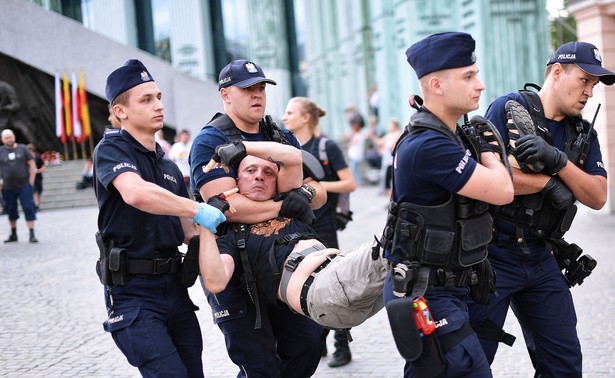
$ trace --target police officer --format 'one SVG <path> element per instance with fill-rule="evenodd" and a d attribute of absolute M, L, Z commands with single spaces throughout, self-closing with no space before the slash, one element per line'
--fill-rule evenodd
<path fill-rule="evenodd" d="M 593 94 L 593 88 L 600 82 L 611 86 L 615 81 L 615 74 L 603 68 L 599 51 L 594 45 L 584 42 L 572 42 L 562 45 L 548 61 L 542 88 L 538 93 L 525 91 L 514 92 L 498 98 L 490 105 L 486 115 L 500 131 L 520 165 L 520 169 L 514 169 L 515 199 L 511 204 L 494 209 L 495 234 L 489 249 L 489 258 L 497 274 L 496 288 L 499 295 L 490 299 L 489 306 L 470 305 L 471 322 L 477 329 L 493 327 L 501 330 L 510 304 L 519 321 L 537 376 L 582 377 L 582 354 L 576 330 L 576 315 L 569 285 L 553 253 L 556 242 L 568 228 L 576 210 L 575 199 L 593 209 L 603 208 L 607 197 L 607 181 L 598 138 L 587 121 L 582 121 L 580 114 Z M 498 344 L 497 340 L 480 339 L 488 359 L 493 362 Z M 579 137 L 588 143 L 581 153 L 577 149 Z M 525 109 L 539 109 L 536 113 Z"/>
<path fill-rule="evenodd" d="M 226 218 L 219 210 L 206 204 L 199 204 L 189 199 L 181 172 L 173 162 L 163 158 L 161 147 L 155 142 L 154 135 L 164 125 L 162 94 L 146 67 L 139 60 L 130 60 L 107 76 L 106 95 L 114 114 L 120 121 L 122 129 L 108 129 L 94 152 L 94 186 L 99 207 L 98 226 L 98 241 L 102 251 L 97 269 L 105 287 L 108 318 L 104 325 L 130 364 L 137 367 L 143 376 L 202 377 L 202 337 L 194 306 L 188 295 L 187 287 L 181 284 L 178 275 L 182 263 L 177 247 L 196 233 L 195 222 L 213 231 Z"/>
<path fill-rule="evenodd" d="M 317 368 L 320 358 L 320 337 L 322 328 L 303 316 L 294 313 L 286 307 L 256 303 L 238 279 L 233 278 L 225 290 L 216 294 L 205 291 L 215 322 L 224 334 L 229 357 L 240 368 L 239 377 L 310 377 Z M 266 103 L 266 84 L 277 84 L 274 80 L 266 78 L 261 68 L 253 62 L 245 60 L 234 60 L 222 69 L 219 76 L 219 90 L 226 114 L 218 114 L 200 132 L 194 139 L 190 157 L 192 190 L 205 199 L 236 187 L 237 167 L 230 167 L 229 172 L 217 168 L 205 174 L 203 168 L 210 162 L 216 147 L 232 139 L 252 141 L 275 140 L 279 137 L 284 141 L 300 149 L 299 141 L 286 129 L 276 129 L 277 135 L 273 135 L 263 122 Z M 312 192 L 311 201 L 302 189 L 287 192 L 282 201 L 253 201 L 238 193 L 227 199 L 237 212 L 229 216 L 229 222 L 253 224 L 280 216 L 302 219 L 311 223 L 315 217 L 309 207 L 318 208 L 326 201 L 326 193 L 318 182 L 311 181 L 307 187 Z"/>
<path fill-rule="evenodd" d="M 456 123 L 464 114 L 477 109 L 484 86 L 478 77 L 474 40 L 468 33 L 448 32 L 431 35 L 412 45 L 406 52 L 408 61 L 417 74 L 425 105 L 419 108 L 420 100 L 413 105 L 419 110 L 412 118 L 394 153 L 392 201 L 384 234 L 385 255 L 393 267 L 385 285 L 385 299 L 393 333 L 399 350 L 406 360 L 405 376 L 491 377 L 491 372 L 477 337 L 469 327 L 466 300 L 476 289 L 489 284 L 488 274 L 480 274 L 478 267 L 490 272 L 486 259 L 486 246 L 490 238 L 491 222 L 486 203 L 505 205 L 513 199 L 513 185 L 509 174 L 496 152 L 498 147 L 493 134 L 484 120 L 472 120 L 472 126 L 479 131 L 480 139 L 469 139 Z M 434 333 L 424 337 L 419 349 L 403 336 L 412 330 L 419 340 L 410 300 L 424 295 L 438 328 Z"/>

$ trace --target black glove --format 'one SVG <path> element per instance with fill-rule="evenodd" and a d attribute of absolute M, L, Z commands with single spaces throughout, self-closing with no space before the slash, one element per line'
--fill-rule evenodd
<path fill-rule="evenodd" d="M 547 183 L 543 189 L 542 193 L 545 199 L 557 210 L 563 210 L 569 207 L 574 203 L 575 199 L 572 193 L 564 183 L 557 177 L 552 177 Z"/>
<path fill-rule="evenodd" d="M 200 272 L 199 267 L 199 243 L 200 239 L 197 234 L 190 239 L 187 250 L 182 263 L 181 268 L 179 275 L 180 281 L 184 286 L 189 287 L 193 286 Z"/>
<path fill-rule="evenodd" d="M 207 201 L 207 204 L 218 209 L 219 210 L 223 213 L 229 210 L 230 209 L 230 205 L 228 201 L 226 199 L 223 193 L 210 197 Z"/>
<path fill-rule="evenodd" d="M 536 165 L 536 163 L 540 163 L 544 164 L 543 172 L 550 175 L 553 175 L 563 169 L 567 163 L 567 156 L 564 152 L 549 144 L 541 137 L 534 135 L 524 135 L 516 141 L 516 157 L 519 162 L 531 166 Z"/>
<path fill-rule="evenodd" d="M 307 193 L 300 188 L 299 188 L 286 192 L 279 193 L 274 197 L 274 201 L 283 201 L 279 215 L 281 217 L 294 218 L 305 222 L 312 225 L 316 218 L 310 206 L 310 200 Z"/>
<path fill-rule="evenodd" d="M 245 146 L 241 140 L 235 140 L 218 146 L 215 148 L 215 152 L 212 158 L 214 161 L 225 164 L 225 165 L 236 168 L 246 155 L 246 150 Z"/>

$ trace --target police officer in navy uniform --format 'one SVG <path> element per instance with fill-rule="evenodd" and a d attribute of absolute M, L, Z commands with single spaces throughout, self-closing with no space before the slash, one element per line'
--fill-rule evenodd
<path fill-rule="evenodd" d="M 480 132 L 479 149 L 462 136 L 457 121 L 466 113 L 477 109 L 484 86 L 478 76 L 474 39 L 467 33 L 448 32 L 431 35 L 412 45 L 406 52 L 408 61 L 416 73 L 424 99 L 423 105 L 413 116 L 394 153 L 392 200 L 383 239 L 386 256 L 393 268 L 385 284 L 385 299 L 393 333 L 399 350 L 406 360 L 405 376 L 490 377 L 491 371 L 478 339 L 469 326 L 466 300 L 477 285 L 486 283 L 488 278 L 479 275 L 476 268 L 486 267 L 486 246 L 491 237 L 491 218 L 487 211 L 488 203 L 501 205 L 510 202 L 513 196 L 513 187 L 510 175 L 496 152 L 497 145 L 488 144 L 489 129 Z M 421 350 L 405 343 L 404 335 L 415 322 L 409 300 L 424 296 L 438 327 L 433 334 L 415 339 L 429 339 L 431 344 L 424 343 Z M 478 131 L 486 122 L 471 122 Z M 396 318 L 404 321 L 395 323 Z"/>
<path fill-rule="evenodd" d="M 309 319 L 294 313 L 285 306 L 265 305 L 254 301 L 254 297 L 243 289 L 244 285 L 235 277 L 223 292 L 215 294 L 205 291 L 215 322 L 224 334 L 229 357 L 241 369 L 237 377 L 310 377 L 317 368 L 321 355 L 320 338 L 323 329 Z M 246 60 L 234 60 L 222 69 L 219 76 L 219 92 L 224 105 L 225 114 L 218 114 L 194 138 L 190 158 L 192 191 L 205 199 L 236 187 L 237 167 L 230 167 L 229 173 L 219 168 L 206 173 L 202 169 L 210 162 L 216 147 L 234 138 L 250 141 L 276 140 L 264 127 L 263 120 L 266 104 L 266 84 L 276 85 L 275 81 L 266 77 L 262 69 L 256 63 Z M 227 199 L 236 210 L 235 214 L 229 214 L 229 222 L 253 224 L 281 216 L 313 222 L 314 215 L 311 209 L 321 207 L 326 200 L 326 193 L 318 182 L 311 181 L 306 188 L 313 193 L 307 198 L 305 189 L 297 189 L 284 194 L 283 200 L 253 201 L 238 193 Z M 298 141 L 287 129 L 279 128 L 280 136 L 286 142 L 300 149 Z"/>
<path fill-rule="evenodd" d="M 581 41 L 562 44 L 548 62 L 542 88 L 538 93 L 525 91 L 515 92 L 497 98 L 490 106 L 486 115 L 500 131 L 504 140 L 520 165 L 513 171 L 515 186 L 515 200 L 509 205 L 493 210 L 495 230 L 494 238 L 489 247 L 489 259 L 497 274 L 496 288 L 499 295 L 490 299 L 488 307 L 469 304 L 473 326 L 502 328 L 510 305 L 520 324 L 537 376 L 582 377 L 582 353 L 576 329 L 577 320 L 569 285 L 575 283 L 567 280 L 553 252 L 576 213 L 575 199 L 590 208 L 598 210 L 604 206 L 607 196 L 607 177 L 596 132 L 590 129 L 589 122 L 581 119 L 580 114 L 593 94 L 594 86 L 600 83 L 611 85 L 615 82 L 615 73 L 603 68 L 600 53 L 594 45 Z M 489 361 L 493 361 L 498 345 L 498 340 L 480 339 Z M 581 159 L 577 146 L 578 137 L 584 137 L 587 146 Z M 532 108 L 539 109 L 538 114 L 525 111 Z M 511 125 L 520 125 L 520 130 L 510 129 Z"/>
<path fill-rule="evenodd" d="M 101 257 L 97 270 L 105 286 L 108 319 L 103 327 L 110 334 L 131 365 L 138 367 L 141 374 L 147 377 L 203 377 L 202 360 L 202 336 L 195 312 L 197 308 L 188 296 L 187 287 L 180 283 L 179 273 L 182 262 L 177 247 L 196 234 L 195 222 L 213 231 L 225 218 L 219 209 L 190 200 L 179 168 L 165 156 L 154 138 L 155 132 L 163 127 L 163 113 L 162 94 L 146 67 L 139 60 L 130 60 L 107 77 L 106 94 L 114 114 L 122 125 L 122 129 L 109 129 L 94 151 L 94 183 L 99 209 L 97 240 L 101 249 Z"/>

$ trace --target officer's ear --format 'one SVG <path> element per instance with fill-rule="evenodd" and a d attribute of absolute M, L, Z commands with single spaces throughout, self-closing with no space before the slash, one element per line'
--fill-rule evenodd
<path fill-rule="evenodd" d="M 220 94 L 223 102 L 227 103 L 228 101 L 229 103 L 229 87 L 225 87 L 220 89 Z"/>
<path fill-rule="evenodd" d="M 122 120 L 127 118 L 127 116 L 124 105 L 117 103 L 115 103 L 112 108 L 113 113 L 116 118 L 121 121 Z"/>

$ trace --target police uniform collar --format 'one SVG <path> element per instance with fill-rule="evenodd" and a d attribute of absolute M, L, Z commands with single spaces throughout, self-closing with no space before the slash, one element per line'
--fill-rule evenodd
<path fill-rule="evenodd" d="M 146 154 L 155 154 L 157 159 L 163 158 L 164 153 L 160 145 L 156 141 L 156 148 L 155 152 L 148 149 L 144 146 L 137 140 L 126 130 L 122 129 L 120 135 L 127 141 L 128 141 L 131 146 L 137 150 Z"/>

